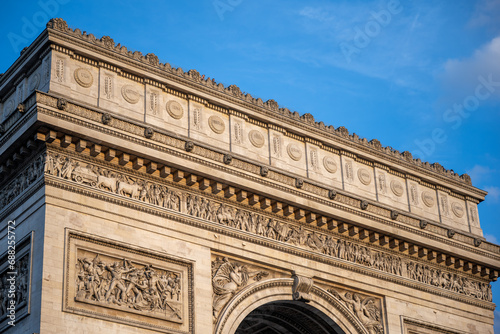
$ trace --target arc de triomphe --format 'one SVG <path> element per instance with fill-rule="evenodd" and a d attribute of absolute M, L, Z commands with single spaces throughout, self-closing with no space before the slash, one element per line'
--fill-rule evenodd
<path fill-rule="evenodd" d="M 327 126 L 309 114 L 302 115 L 245 93 L 233 85 L 227 87 L 193 70 L 187 72 L 159 62 L 157 55 L 130 51 L 106 36 L 100 38 L 69 27 L 63 19 L 51 19 L 47 27 L 0 78 L 0 146 L 1 286 L 0 331 L 7 333 L 326 333 L 373 334 L 392 333 L 493 333 L 493 310 L 490 282 L 497 279 L 500 266 L 500 247 L 483 239 L 477 208 L 487 193 L 473 186 L 470 177 L 413 158 L 409 152 L 400 152 L 349 133 L 346 128 Z"/>

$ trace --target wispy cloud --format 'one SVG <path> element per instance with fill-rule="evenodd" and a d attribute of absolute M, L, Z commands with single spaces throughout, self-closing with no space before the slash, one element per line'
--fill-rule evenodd
<path fill-rule="evenodd" d="M 487 186 L 483 188 L 488 192 L 487 201 L 493 202 L 494 203 L 498 203 L 500 199 L 500 188 L 495 186 Z"/>
<path fill-rule="evenodd" d="M 450 59 L 445 62 L 444 69 L 443 82 L 446 90 L 451 97 L 461 96 L 473 94 L 478 84 L 478 78 L 482 77 L 491 83 L 483 93 L 491 93 L 491 97 L 500 98 L 500 35 L 475 51 L 469 58 L 463 59 Z"/>
<path fill-rule="evenodd" d="M 494 172 L 491 168 L 487 166 L 475 165 L 472 169 L 468 170 L 467 173 L 471 177 L 473 184 L 479 184 L 489 179 Z"/>
<path fill-rule="evenodd" d="M 493 243 L 498 244 L 498 240 L 497 239 L 494 235 L 488 234 L 484 234 L 485 239 L 489 242 Z M 499 312 L 498 316 L 500 316 L 500 314 Z M 494 315 L 496 316 L 498 315 L 497 314 Z M 497 313 L 499 311 L 495 312 Z"/>
<path fill-rule="evenodd" d="M 500 30 L 500 25 L 498 19 L 500 16 L 500 0 L 480 0 L 476 2 L 474 11 L 468 23 L 468 27 L 481 27 L 485 26 L 496 31 Z"/>

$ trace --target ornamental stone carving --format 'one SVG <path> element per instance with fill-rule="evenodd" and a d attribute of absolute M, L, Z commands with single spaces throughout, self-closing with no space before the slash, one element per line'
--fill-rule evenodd
<path fill-rule="evenodd" d="M 193 111 L 193 118 L 192 122 L 193 128 L 197 130 L 201 130 L 202 126 L 201 119 L 201 109 L 199 108 L 194 108 Z"/>
<path fill-rule="evenodd" d="M 376 249 L 326 233 L 316 231 L 268 216 L 264 213 L 258 213 L 210 199 L 146 180 L 110 170 L 87 163 L 56 153 L 49 152 L 45 160 L 45 174 L 57 177 L 113 193 L 118 195 L 154 205 L 202 219 L 259 236 L 282 243 L 297 246 L 315 252 L 365 266 L 370 268 L 444 289 L 456 293 L 491 302 L 491 288 L 489 284 L 453 272 L 449 272 L 444 268 L 416 261 L 412 259 Z M 2 191 L 8 196 L 7 200 L 12 198 L 8 191 Z"/>
<path fill-rule="evenodd" d="M 148 107 L 149 113 L 151 113 L 153 115 L 157 115 L 159 107 L 159 96 L 157 92 L 151 92 L 149 95 L 149 109 Z"/>
<path fill-rule="evenodd" d="M 410 201 L 412 205 L 418 205 L 419 203 L 418 199 L 417 186 L 413 184 L 411 184 L 410 187 L 410 192 L 409 190 L 410 196 Z"/>
<path fill-rule="evenodd" d="M 422 200 L 424 204 L 428 207 L 430 207 L 434 206 L 434 199 L 431 193 L 427 191 L 423 191 L 421 195 Z"/>
<path fill-rule="evenodd" d="M 141 96 L 139 92 L 131 85 L 124 85 L 121 90 L 122 98 L 123 96 L 124 100 L 130 104 L 135 104 L 139 102 Z"/>
<path fill-rule="evenodd" d="M 352 182 L 354 181 L 353 166 L 352 161 L 347 161 L 345 164 L 345 177 L 348 181 Z"/>
<path fill-rule="evenodd" d="M 383 334 L 384 332 L 382 317 L 381 303 L 378 299 L 360 294 L 355 292 L 345 291 L 338 289 L 331 288 L 327 290 L 332 294 L 354 314 L 360 321 L 368 331 L 371 334 Z"/>
<path fill-rule="evenodd" d="M 318 151 L 315 149 L 311 149 L 310 152 L 310 166 L 313 171 L 317 171 L 319 167 L 318 164 Z"/>
<path fill-rule="evenodd" d="M 104 94 L 107 99 L 111 99 L 113 96 L 113 88 L 114 86 L 112 77 L 108 75 L 107 74 L 104 78 Z"/>
<path fill-rule="evenodd" d="M 245 286 L 251 284 L 251 280 L 258 281 L 264 277 L 269 275 L 269 272 L 261 270 L 250 271 L 247 265 L 241 264 L 230 260 L 226 257 L 222 258 L 217 257 L 215 261 L 212 261 L 212 276 L 213 298 L 213 320 L 215 322 L 221 310 L 234 295 Z"/>
<path fill-rule="evenodd" d="M 331 156 L 325 156 L 323 159 L 323 165 L 327 172 L 334 174 L 337 170 L 337 165 L 334 158 Z"/>
<path fill-rule="evenodd" d="M 104 258 L 96 253 L 94 257 L 78 257 L 76 266 L 75 300 L 81 302 L 128 310 L 126 311 L 142 312 L 162 318 L 166 315 L 174 320 L 183 320 L 181 303 L 182 286 L 180 273 L 160 269 L 147 264 L 133 262 L 128 259 L 119 259 L 108 256 Z"/>
<path fill-rule="evenodd" d="M 378 176 L 378 189 L 381 194 L 385 194 L 387 190 L 386 179 L 385 175 L 384 173 L 380 173 Z"/>
<path fill-rule="evenodd" d="M 58 58 L 57 60 L 56 58 L 55 75 L 55 76 L 58 82 L 60 82 L 60 83 L 64 81 L 64 77 L 65 63 L 64 59 L 62 59 Z"/>
<path fill-rule="evenodd" d="M 256 130 L 251 130 L 248 135 L 249 140 L 254 147 L 259 148 L 263 147 L 265 141 L 264 137 L 260 131 Z"/>
<path fill-rule="evenodd" d="M 281 157 L 281 138 L 277 135 L 273 135 L 272 144 L 272 152 L 273 156 L 277 157 Z"/>
<path fill-rule="evenodd" d="M 225 131 L 225 123 L 219 116 L 213 115 L 209 117 L 208 122 L 210 128 L 214 133 L 221 134 Z"/>
<path fill-rule="evenodd" d="M 465 212 L 465 211 L 464 207 L 460 204 L 456 202 L 453 202 L 451 206 L 452 211 L 456 217 L 461 218 L 464 216 Z"/>
<path fill-rule="evenodd" d="M 84 68 L 77 68 L 74 72 L 74 78 L 77 83 L 81 86 L 85 88 L 88 88 L 92 86 L 93 82 L 93 77 L 90 71 Z"/>
<path fill-rule="evenodd" d="M 30 92 L 32 92 L 37 89 L 38 89 L 39 85 L 40 85 L 41 77 L 40 73 L 36 72 L 30 80 L 29 84 L 29 88 Z"/>
<path fill-rule="evenodd" d="M 302 157 L 302 152 L 298 146 L 292 143 L 291 143 L 287 145 L 287 152 L 290 158 L 295 161 L 299 161 Z"/>
<path fill-rule="evenodd" d="M 390 183 L 390 187 L 392 191 L 396 196 L 400 197 L 402 196 L 404 192 L 404 188 L 402 183 L 401 182 L 396 180 L 392 180 Z"/>
<path fill-rule="evenodd" d="M 367 185 L 369 185 L 371 182 L 371 174 L 367 169 L 361 168 L 357 171 L 358 178 L 362 184 Z"/>
<path fill-rule="evenodd" d="M 182 106 L 179 102 L 174 100 L 171 100 L 167 102 L 166 107 L 167 112 L 172 118 L 176 119 L 180 119 L 183 117 L 184 111 Z"/>
<path fill-rule="evenodd" d="M 292 277 L 294 281 L 292 288 L 292 296 L 293 300 L 305 302 L 309 302 L 312 298 L 309 294 L 313 286 L 314 282 L 312 278 L 302 276 L 298 275 L 294 272 L 292 272 Z"/>

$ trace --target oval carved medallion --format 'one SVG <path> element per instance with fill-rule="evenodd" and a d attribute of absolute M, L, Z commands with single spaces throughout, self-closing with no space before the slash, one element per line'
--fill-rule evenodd
<path fill-rule="evenodd" d="M 369 171 L 365 169 L 361 168 L 363 169 L 359 169 L 357 173 L 358 175 L 358 177 L 361 183 L 365 185 L 369 185 L 371 182 L 371 176 Z"/>
<path fill-rule="evenodd" d="M 302 153 L 299 147 L 296 145 L 292 143 L 290 143 L 287 147 L 287 152 L 291 159 L 295 161 L 297 161 L 301 159 L 302 155 Z"/>
<path fill-rule="evenodd" d="M 179 119 L 183 117 L 183 109 L 182 105 L 178 102 L 174 100 L 169 100 L 166 105 L 166 109 L 168 113 L 171 117 L 175 119 Z"/>
<path fill-rule="evenodd" d="M 421 195 L 422 200 L 424 204 L 428 207 L 432 207 L 434 204 L 434 199 L 431 193 L 427 191 L 423 191 Z"/>
<path fill-rule="evenodd" d="M 258 148 L 260 148 L 264 145 L 265 141 L 264 137 L 261 132 L 260 132 L 257 130 L 251 130 L 248 136 L 250 141 L 252 145 Z"/>
<path fill-rule="evenodd" d="M 89 70 L 83 68 L 79 68 L 74 71 L 74 77 L 76 82 L 81 86 L 85 88 L 88 88 L 92 86 L 93 82 L 93 77 Z"/>
<path fill-rule="evenodd" d="M 451 206 L 452 211 L 456 217 L 461 218 L 463 217 L 465 212 L 463 206 L 460 204 L 456 202 L 454 202 Z"/>
<path fill-rule="evenodd" d="M 218 134 L 222 134 L 224 132 L 225 128 L 225 124 L 223 120 L 219 117 L 214 115 L 212 116 L 210 116 L 208 120 L 209 127 L 210 127 L 212 131 Z"/>
<path fill-rule="evenodd" d="M 121 92 L 123 97 L 128 103 L 133 104 L 135 104 L 140 101 L 139 100 L 141 95 L 137 92 L 133 86 L 129 85 L 126 85 L 122 87 Z"/>
<path fill-rule="evenodd" d="M 404 191 L 404 189 L 402 183 L 396 180 L 392 180 L 390 184 L 390 187 L 393 192 L 396 196 L 400 197 L 403 195 Z"/>
<path fill-rule="evenodd" d="M 39 73 L 35 73 L 31 79 L 30 81 L 29 88 L 30 92 L 31 92 L 38 88 L 41 80 L 41 77 Z"/>
<path fill-rule="evenodd" d="M 323 163 L 324 167 L 328 172 L 333 174 L 334 173 L 337 171 L 337 165 L 334 158 L 330 156 L 325 156 L 323 159 Z"/>

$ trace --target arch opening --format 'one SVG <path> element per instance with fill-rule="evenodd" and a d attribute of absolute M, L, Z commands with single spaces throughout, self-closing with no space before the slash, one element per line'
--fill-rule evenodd
<path fill-rule="evenodd" d="M 316 308 L 305 303 L 291 300 L 280 300 L 278 301 L 272 301 L 258 307 L 249 313 L 241 322 L 236 330 L 235 334 L 307 334 L 346 334 L 334 321 L 321 311 Z"/>

